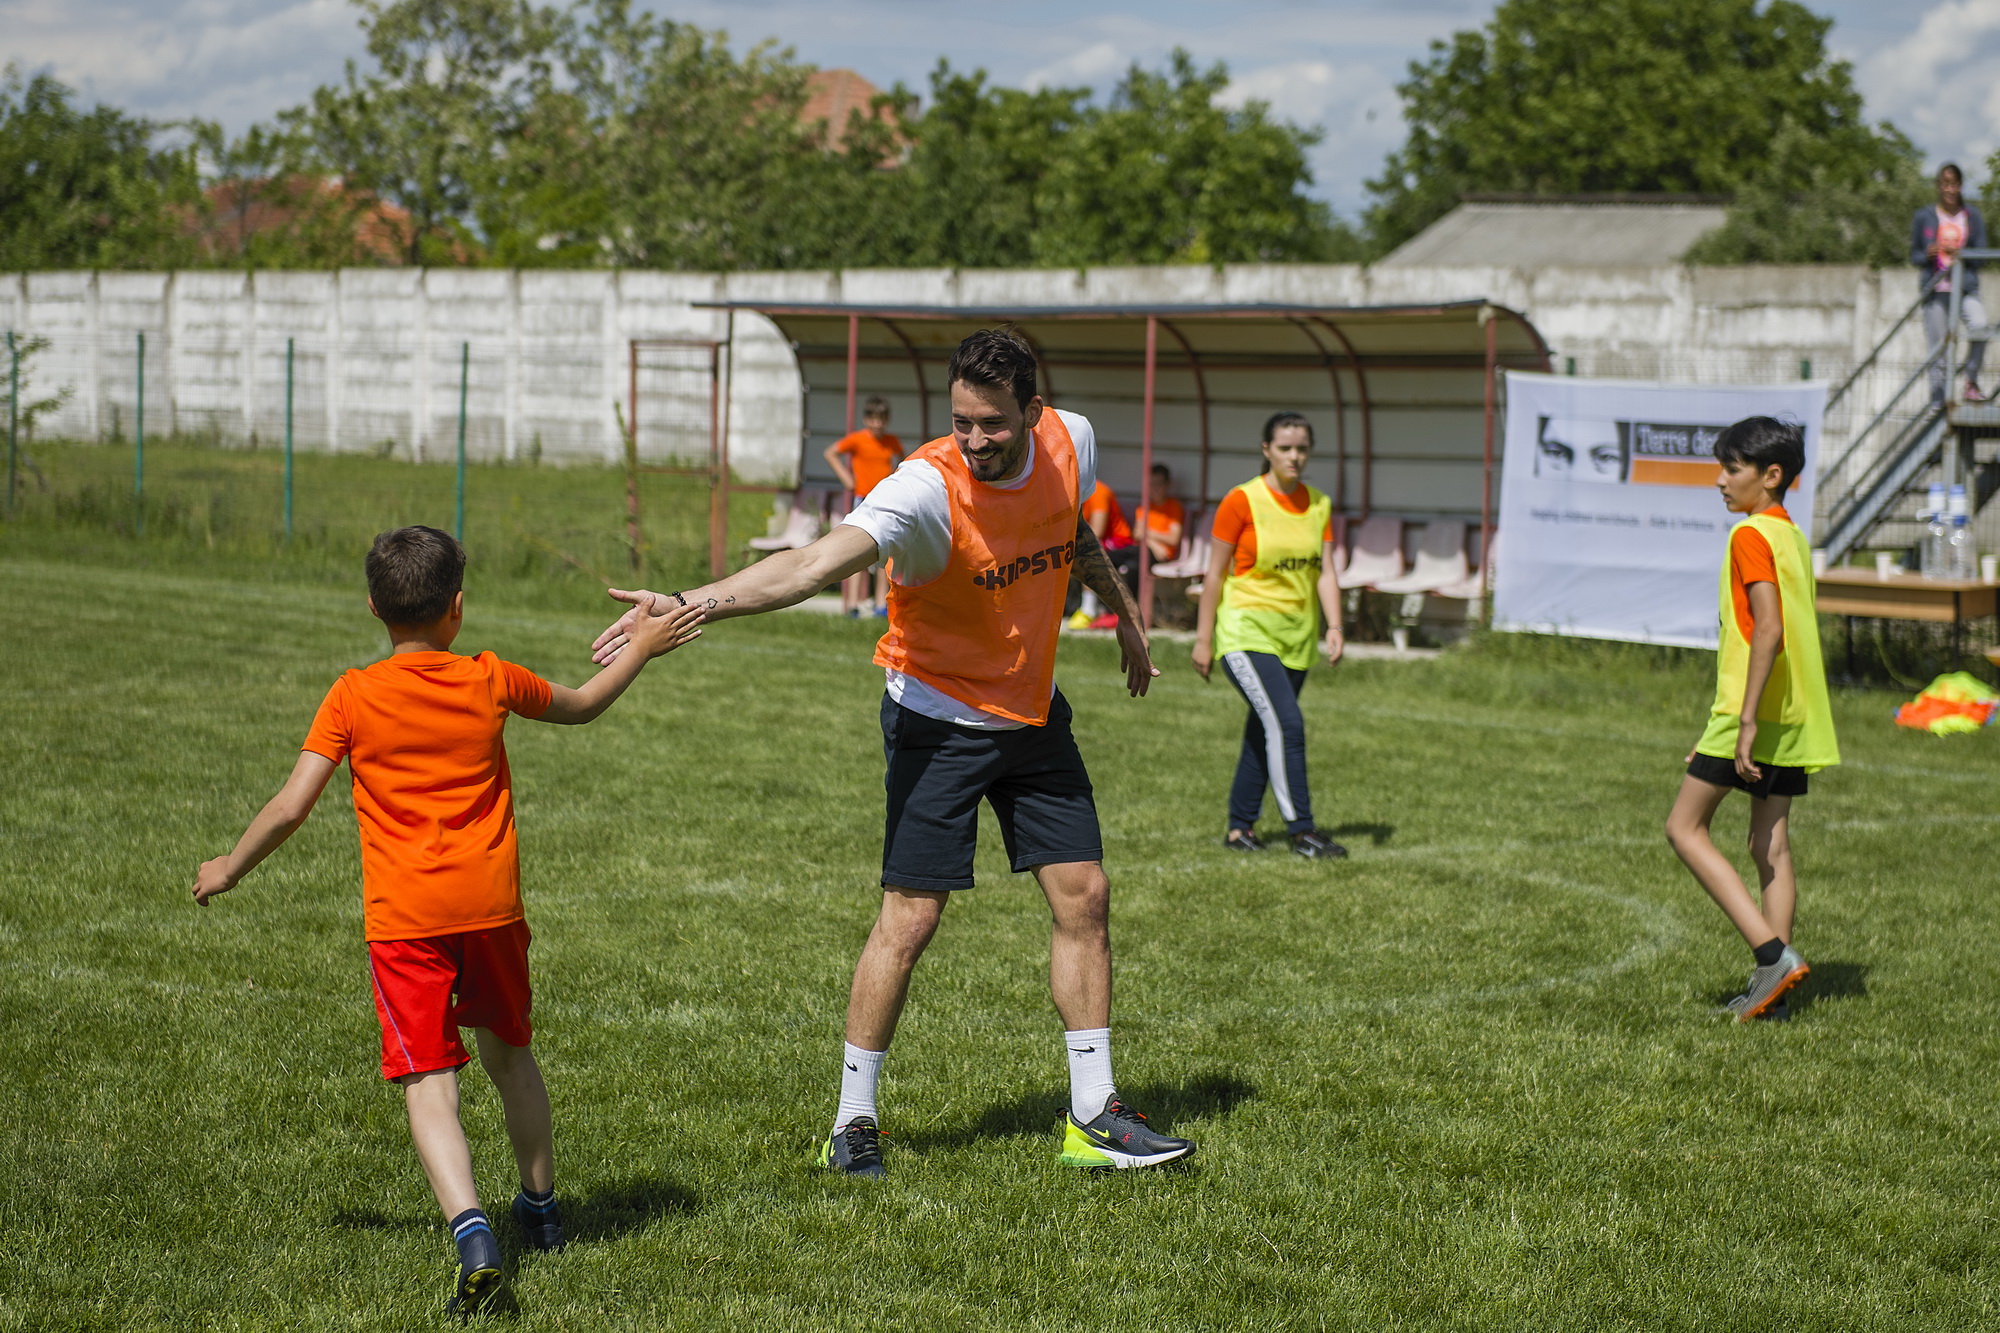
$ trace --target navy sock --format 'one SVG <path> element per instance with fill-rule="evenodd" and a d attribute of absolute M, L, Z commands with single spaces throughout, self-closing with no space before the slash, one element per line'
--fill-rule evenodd
<path fill-rule="evenodd" d="M 461 1264 L 470 1267 L 477 1266 L 491 1252 L 494 1242 L 489 1220 L 483 1210 L 475 1207 L 464 1211 L 451 1219 L 450 1225 Z"/>
<path fill-rule="evenodd" d="M 538 1213 L 548 1212 L 555 1207 L 555 1193 L 553 1188 L 546 1191 L 536 1192 L 523 1186 L 519 1195 L 529 1209 Z"/>
<path fill-rule="evenodd" d="M 1754 948 L 1753 953 L 1756 963 L 1760 966 L 1770 966 L 1778 962 L 1786 946 L 1781 938 L 1774 938 Z"/>

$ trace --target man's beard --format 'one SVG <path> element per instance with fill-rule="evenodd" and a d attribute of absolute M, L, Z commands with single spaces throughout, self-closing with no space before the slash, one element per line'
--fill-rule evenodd
<path fill-rule="evenodd" d="M 993 455 L 983 461 L 961 448 L 961 453 L 974 479 L 989 483 L 1001 480 L 1016 468 L 1025 453 L 1027 443 L 1025 439 L 1008 449 L 996 450 Z"/>

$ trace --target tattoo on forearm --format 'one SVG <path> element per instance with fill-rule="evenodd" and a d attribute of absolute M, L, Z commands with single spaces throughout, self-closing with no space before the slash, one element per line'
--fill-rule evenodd
<path fill-rule="evenodd" d="M 1136 615 L 1136 603 L 1104 551 L 1099 540 L 1087 523 L 1079 519 L 1075 536 L 1075 550 L 1072 571 L 1081 583 L 1121 616 Z"/>

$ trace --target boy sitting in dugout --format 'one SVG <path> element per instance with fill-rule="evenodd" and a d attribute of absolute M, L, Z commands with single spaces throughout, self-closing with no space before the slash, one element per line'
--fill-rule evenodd
<path fill-rule="evenodd" d="M 1688 769 L 1667 823 L 1667 837 L 1680 858 L 1745 938 L 1755 960 L 1745 991 L 1724 1006 L 1739 1022 L 1790 1017 L 1784 995 L 1808 975 L 1809 967 L 1792 945 L 1796 885 L 1788 832 L 1789 804 L 1808 792 L 1808 773 L 1840 763 L 1818 637 L 1812 559 L 1807 540 L 1781 505 L 1782 498 L 1804 466 L 1803 432 L 1799 425 L 1753 416 L 1726 428 L 1713 446 L 1721 468 L 1717 483 L 1729 511 L 1749 516 L 1732 530 L 1719 581 L 1720 632 L 1717 688 L 1707 727 L 1687 761 Z M 1762 884 L 1761 907 L 1709 835 L 1712 816 L 1732 788 L 1752 796 L 1749 845 Z"/>
<path fill-rule="evenodd" d="M 378 535 L 365 561 L 369 606 L 390 634 L 391 656 L 337 679 L 320 707 L 289 779 L 228 854 L 201 864 L 192 893 L 199 906 L 228 891 L 302 825 L 343 757 L 349 761 L 362 849 L 365 935 L 382 1044 L 382 1076 L 402 1085 L 416 1152 L 454 1236 L 460 1267 L 449 1310 L 469 1314 L 496 1290 L 501 1274 L 499 1248 L 476 1193 L 468 1146 L 459 1120 L 457 1071 L 470 1061 L 458 1029 L 473 1027 L 479 1056 L 500 1094 L 522 1185 L 511 1209 L 531 1248 L 557 1250 L 565 1243 L 553 1188 L 553 1136 L 549 1098 L 530 1044 L 529 932 L 523 915 L 509 766 L 501 735 L 508 713 L 557 724 L 585 724 L 606 711 L 647 662 L 699 636 L 700 610 L 690 607 L 634 628 L 648 637 L 640 652 L 623 654 L 578 690 L 550 683 L 488 651 L 469 658 L 449 651 L 462 626 L 464 551 L 456 539 L 432 527 L 408 527 Z"/>

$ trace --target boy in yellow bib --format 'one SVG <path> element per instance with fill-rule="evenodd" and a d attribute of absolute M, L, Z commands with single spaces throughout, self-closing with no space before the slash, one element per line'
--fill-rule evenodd
<path fill-rule="evenodd" d="M 1729 511 L 1749 516 L 1733 530 L 1719 580 L 1718 685 L 1708 724 L 1694 750 L 1667 825 L 1667 837 L 1678 855 L 1751 946 L 1755 963 L 1744 993 L 1726 1003 L 1738 1022 L 1789 1017 L 1783 998 L 1810 970 L 1791 942 L 1797 888 L 1787 834 L 1791 799 L 1808 793 L 1808 774 L 1840 762 L 1818 639 L 1811 555 L 1807 541 L 1780 502 L 1804 465 L 1802 428 L 1764 416 L 1735 423 L 1720 435 L 1713 449 L 1722 467 L 1717 483 Z M 1753 899 L 1731 862 L 1714 845 L 1709 832 L 1712 815 L 1732 788 L 1752 795 L 1750 850 L 1761 880 L 1761 905 Z"/>

